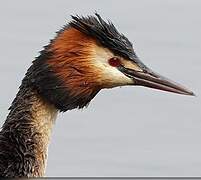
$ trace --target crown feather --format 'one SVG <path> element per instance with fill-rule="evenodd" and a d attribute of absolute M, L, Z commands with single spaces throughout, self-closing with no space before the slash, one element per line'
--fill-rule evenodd
<path fill-rule="evenodd" d="M 137 58 L 137 57 L 133 49 L 132 43 L 122 34 L 118 32 L 118 31 L 111 21 L 107 21 L 109 22 L 104 21 L 98 13 L 95 13 L 95 16 L 89 16 L 85 17 L 81 16 L 72 16 L 72 21 L 68 24 L 72 27 L 84 33 L 89 36 L 93 37 L 94 38 L 105 47 L 109 49 L 114 52 L 114 54 L 130 59 Z"/>

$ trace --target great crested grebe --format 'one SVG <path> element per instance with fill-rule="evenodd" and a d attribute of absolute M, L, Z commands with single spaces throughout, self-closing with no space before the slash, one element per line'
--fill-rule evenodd
<path fill-rule="evenodd" d="M 72 21 L 65 26 L 49 44 L 32 63 L 23 80 L 15 99 L 9 109 L 10 111 L 0 133 L 0 177 L 40 177 L 44 176 L 47 158 L 47 151 L 53 125 L 58 112 L 64 112 L 76 108 L 82 108 L 90 102 L 101 89 L 130 85 L 139 85 L 185 95 L 194 95 L 192 92 L 181 86 L 176 84 L 165 78 L 155 73 L 142 63 L 134 51 L 132 44 L 123 34 L 119 33 L 113 24 L 105 21 L 96 12 L 95 16 L 82 17 L 76 16 L 72 16 Z"/>

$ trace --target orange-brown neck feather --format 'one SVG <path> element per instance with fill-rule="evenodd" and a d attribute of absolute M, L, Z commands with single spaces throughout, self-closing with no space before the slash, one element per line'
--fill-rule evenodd
<path fill-rule="evenodd" d="M 25 88 L 30 87 L 38 92 L 38 94 L 61 111 L 65 111 L 77 108 L 82 108 L 88 104 L 102 88 L 110 88 L 129 84 L 133 82 L 115 67 L 110 66 L 107 60 L 111 58 L 115 55 L 110 50 L 102 46 L 93 38 L 71 27 L 67 27 L 57 35 L 57 36 L 41 53 L 36 59 L 28 70 L 20 88 Z"/>
<path fill-rule="evenodd" d="M 47 62 L 50 67 L 53 71 L 56 77 L 62 82 L 63 86 L 68 90 L 69 96 L 79 98 L 81 103 L 86 97 L 88 102 L 100 89 L 100 85 L 97 80 L 100 76 L 100 71 L 94 69 L 91 59 L 92 59 L 92 50 L 95 43 L 96 45 L 96 41 L 90 37 L 84 34 L 73 28 L 69 28 L 58 35 L 58 37 L 52 42 L 50 50 L 53 54 L 51 58 Z"/>

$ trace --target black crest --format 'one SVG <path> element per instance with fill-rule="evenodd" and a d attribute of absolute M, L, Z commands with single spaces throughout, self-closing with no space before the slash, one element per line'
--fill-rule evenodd
<path fill-rule="evenodd" d="M 112 23 L 104 21 L 99 14 L 95 13 L 96 16 L 90 16 L 84 17 L 76 16 L 72 16 L 73 20 L 69 23 L 70 25 L 71 26 L 84 33 L 94 38 L 104 46 L 108 48 L 114 52 L 116 54 L 122 56 L 126 58 L 131 59 L 137 58 L 137 57 L 134 52 L 132 44 L 124 35 L 118 32 L 118 31 Z"/>

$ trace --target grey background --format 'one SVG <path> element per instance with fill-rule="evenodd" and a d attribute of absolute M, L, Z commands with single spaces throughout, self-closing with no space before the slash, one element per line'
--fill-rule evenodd
<path fill-rule="evenodd" d="M 31 62 L 38 53 L 49 41 L 62 26 L 70 20 L 70 14 L 79 14 L 84 15 L 93 14 L 96 10 L 105 18 L 111 19 L 118 28 L 122 32 L 134 43 L 135 50 L 143 62 L 156 71 L 194 90 L 197 95 L 195 98 L 166 93 L 140 87 L 125 87 L 101 91 L 91 103 L 88 108 L 80 111 L 75 110 L 59 115 L 54 128 L 53 135 L 49 151 L 49 156 L 46 176 L 201 176 L 201 100 L 200 95 L 201 85 L 200 81 L 201 63 L 201 0 L 168 0 L 164 1 L 158 0 L 135 0 L 129 1 L 103 0 L 99 1 L 91 0 L 56 1 L 44 0 L 25 1 L 20 0 L 16 1 L 1 1 L 0 3 L 0 82 L 1 86 L 0 107 L 0 125 L 2 125 L 8 113 L 7 109 L 14 97 L 25 73 Z"/>

